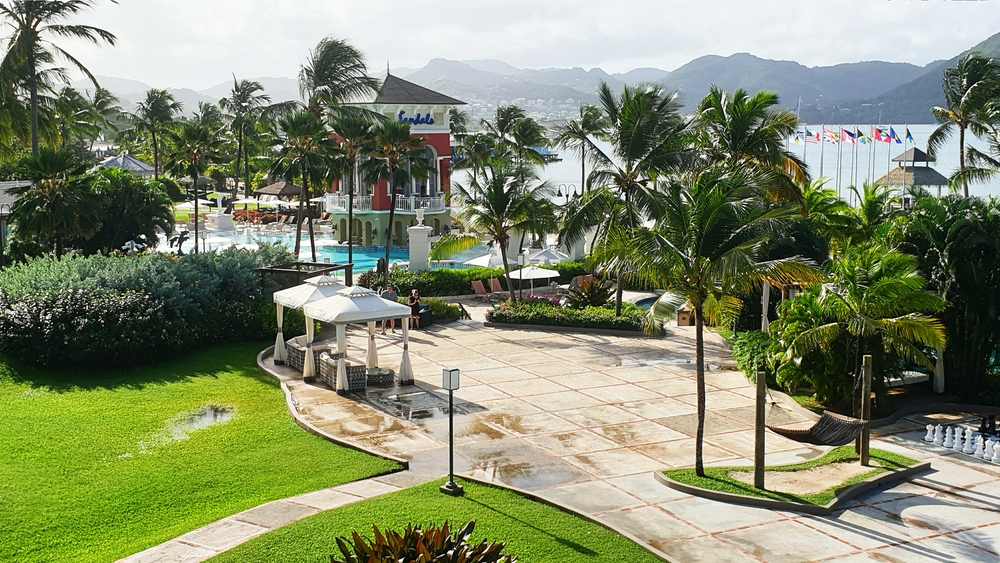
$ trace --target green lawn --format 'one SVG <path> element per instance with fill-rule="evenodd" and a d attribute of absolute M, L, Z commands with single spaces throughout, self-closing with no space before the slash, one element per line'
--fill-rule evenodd
<path fill-rule="evenodd" d="M 467 494 L 463 497 L 449 497 L 437 491 L 443 479 L 315 515 L 268 533 L 210 559 L 210 563 L 328 563 L 330 554 L 337 553 L 334 538 L 351 534 L 355 530 L 370 538 L 372 524 L 402 530 L 406 524 L 439 524 L 447 520 L 455 524 L 478 520 L 472 540 L 478 542 L 483 538 L 507 543 L 506 553 L 516 555 L 521 563 L 606 562 L 652 563 L 661 561 L 633 542 L 602 527 L 550 506 L 529 500 L 511 491 L 461 480 Z"/>
<path fill-rule="evenodd" d="M 258 372 L 254 357 L 265 344 L 238 344 L 212 347 L 187 354 L 172 363 L 98 373 L 59 372 L 0 364 L 0 561 L 35 562 L 46 561 L 109 562 L 160 543 L 211 522 L 262 503 L 391 471 L 397 464 L 332 444 L 295 426 L 278 383 Z M 187 433 L 188 438 L 174 439 L 168 423 L 208 405 L 233 408 L 232 420 Z"/>
<path fill-rule="evenodd" d="M 818 493 L 798 495 L 776 491 L 756 489 L 751 485 L 730 477 L 729 473 L 735 471 L 753 471 L 753 467 L 705 467 L 705 477 L 698 477 L 693 469 L 689 468 L 664 471 L 669 478 L 679 482 L 707 489 L 747 496 L 820 505 L 824 505 L 832 501 L 839 490 L 867 479 L 891 469 L 895 470 L 917 464 L 918 460 L 879 449 L 870 449 L 869 453 L 871 462 L 876 462 L 879 466 Z M 765 471 L 801 471 L 832 463 L 855 463 L 860 460 L 852 445 L 836 448 L 817 459 L 796 464 L 766 467 Z"/>

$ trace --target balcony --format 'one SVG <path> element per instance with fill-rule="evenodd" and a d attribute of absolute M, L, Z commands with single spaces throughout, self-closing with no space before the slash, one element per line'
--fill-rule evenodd
<path fill-rule="evenodd" d="M 395 208 L 396 212 L 413 213 L 419 208 L 430 212 L 442 211 L 445 209 L 445 200 L 443 196 L 429 197 L 397 196 Z M 324 198 L 325 210 L 330 211 L 347 211 L 347 197 L 328 193 Z M 354 211 L 372 211 L 372 196 L 354 196 L 352 201 Z"/>
<path fill-rule="evenodd" d="M 330 194 L 325 195 L 325 207 L 327 211 L 347 211 L 347 197 Z M 354 196 L 352 199 L 353 209 L 356 211 L 372 211 L 372 196 Z"/>

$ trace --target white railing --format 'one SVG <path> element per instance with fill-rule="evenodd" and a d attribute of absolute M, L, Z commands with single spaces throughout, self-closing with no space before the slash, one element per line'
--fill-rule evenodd
<path fill-rule="evenodd" d="M 430 211 L 440 211 L 445 208 L 443 196 L 431 197 L 400 196 L 396 198 L 396 211 L 413 212 L 417 209 L 422 209 Z"/>
<path fill-rule="evenodd" d="M 347 197 L 329 194 L 325 198 L 326 211 L 337 210 L 347 210 Z M 365 211 L 372 209 L 372 196 L 354 196 L 352 199 L 353 209 Z"/>

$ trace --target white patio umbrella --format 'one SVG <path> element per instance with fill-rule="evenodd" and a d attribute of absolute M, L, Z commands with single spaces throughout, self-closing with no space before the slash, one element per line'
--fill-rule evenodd
<path fill-rule="evenodd" d="M 569 260 L 569 255 L 562 252 L 554 248 L 547 248 L 529 256 L 527 261 L 530 263 L 558 263 L 564 261 Z"/>
<path fill-rule="evenodd" d="M 484 267 L 499 267 L 503 266 L 503 261 L 502 257 L 492 252 L 491 253 L 468 260 L 462 263 L 466 265 Z M 510 265 L 516 265 L 517 262 L 508 258 L 507 263 Z"/>
<path fill-rule="evenodd" d="M 273 293 L 273 301 L 276 305 L 276 318 L 278 326 L 274 355 L 275 364 L 282 364 L 288 359 L 283 334 L 283 308 L 287 306 L 296 309 L 301 309 L 305 304 L 336 295 L 338 291 L 346 287 L 330 276 L 317 276 L 306 280 L 304 284 Z"/>
<path fill-rule="evenodd" d="M 533 291 L 533 281 L 537 279 L 549 279 L 560 276 L 559 271 L 529 266 L 510 272 L 510 278 L 522 281 L 525 280 L 531 280 L 531 288 Z"/>
<path fill-rule="evenodd" d="M 358 286 L 349 286 L 337 292 L 337 295 L 309 303 L 303 306 L 307 327 L 315 320 L 336 325 L 338 350 L 337 383 L 337 392 L 341 393 L 347 391 L 346 356 L 346 324 L 372 323 L 383 320 L 409 317 L 410 308 L 402 304 L 383 299 L 377 294 L 369 289 Z M 412 384 L 412 369 L 409 365 L 408 350 L 408 330 L 403 322 L 403 359 L 400 369 L 400 384 Z M 377 364 L 377 351 L 373 351 L 374 340 L 369 338 L 369 355 L 376 354 L 375 360 Z M 310 350 L 307 343 L 307 362 Z M 374 325 L 369 325 L 371 333 Z"/>

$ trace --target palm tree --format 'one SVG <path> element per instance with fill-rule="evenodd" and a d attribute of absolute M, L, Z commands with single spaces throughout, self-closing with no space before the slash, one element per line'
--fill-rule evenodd
<path fill-rule="evenodd" d="M 610 263 L 612 269 L 631 269 L 635 276 L 659 288 L 669 289 L 650 310 L 650 321 L 686 303 L 694 313 L 696 324 L 696 370 L 698 401 L 695 467 L 698 475 L 704 475 L 703 446 L 706 403 L 703 332 L 709 307 L 724 306 L 731 309 L 739 304 L 734 295 L 743 294 L 757 286 L 764 280 L 785 285 L 792 282 L 806 283 L 818 279 L 815 271 L 803 260 L 797 257 L 759 262 L 760 248 L 774 235 L 782 231 L 794 211 L 787 207 L 775 207 L 760 199 L 755 187 L 746 174 L 734 172 L 723 166 L 693 173 L 666 186 L 661 214 L 653 217 L 654 226 L 629 228 L 615 226 L 609 231 L 606 244 L 596 250 L 593 259 Z"/>
<path fill-rule="evenodd" d="M 943 349 L 946 342 L 944 327 L 938 320 L 924 313 L 942 310 L 946 304 L 941 298 L 924 290 L 925 280 L 918 272 L 915 258 L 877 244 L 850 247 L 845 254 L 830 262 L 829 278 L 821 290 L 818 303 L 827 321 L 800 332 L 788 345 L 783 361 L 794 361 L 818 350 L 826 349 L 845 331 L 853 341 L 855 354 L 853 362 L 856 374 L 860 373 L 862 358 L 878 342 L 885 351 L 931 369 L 935 368 L 918 346 L 922 345 Z"/>
<path fill-rule="evenodd" d="M 836 190 L 825 187 L 827 179 L 815 179 L 802 190 L 802 199 L 800 205 L 803 217 L 817 233 L 831 241 L 836 241 L 841 244 L 847 244 L 855 227 L 854 213 L 848 204 L 838 196 Z"/>
<path fill-rule="evenodd" d="M 330 137 L 330 132 L 319 118 L 307 111 L 299 111 L 283 117 L 277 122 L 282 135 L 274 140 L 274 144 L 280 147 L 277 157 L 271 167 L 271 174 L 293 180 L 298 175 L 302 180 L 299 200 L 294 253 L 298 257 L 301 247 L 302 225 L 307 209 L 309 216 L 309 236 L 313 263 L 317 260 L 309 185 L 311 179 L 323 177 L 330 164 L 331 157 L 338 150 L 336 141 Z"/>
<path fill-rule="evenodd" d="M 57 150 L 50 147 L 41 147 L 37 155 L 22 162 L 21 167 L 27 178 L 31 180 L 32 185 L 9 190 L 20 197 L 11 208 L 10 221 L 20 238 L 54 246 L 56 257 L 63 255 L 65 241 L 74 238 L 90 238 L 101 226 L 99 196 L 93 192 L 91 185 L 93 178 L 85 173 L 87 168 L 80 164 L 70 149 Z"/>
<path fill-rule="evenodd" d="M 846 217 L 849 221 L 845 226 L 845 236 L 842 241 L 843 246 L 847 246 L 863 244 L 879 239 L 887 232 L 891 225 L 892 219 L 901 213 L 895 206 L 899 200 L 892 189 L 886 185 L 878 183 L 874 184 L 864 184 L 860 189 L 856 186 L 849 186 L 854 194 L 859 206 L 850 208 Z"/>
<path fill-rule="evenodd" d="M 230 130 L 236 138 L 237 148 L 235 163 L 235 175 L 238 182 L 241 177 L 241 165 L 243 175 L 245 195 L 249 197 L 251 193 L 250 178 L 250 144 L 248 140 L 254 137 L 258 123 L 263 119 L 272 119 L 284 113 L 291 111 L 298 105 L 294 102 L 271 103 L 271 97 L 264 93 L 264 88 L 259 82 L 251 80 L 237 80 L 234 75 L 233 86 L 228 97 L 219 100 L 219 106 L 228 116 Z"/>
<path fill-rule="evenodd" d="M 554 128 L 554 136 L 553 140 L 556 146 L 562 149 L 571 150 L 579 154 L 581 169 L 581 191 L 586 192 L 586 165 L 588 161 L 587 148 L 591 138 L 602 139 L 605 135 L 607 126 L 604 116 L 599 107 L 591 104 L 579 106 L 579 119 L 572 119 Z"/>
<path fill-rule="evenodd" d="M 71 87 L 67 86 L 60 90 L 53 104 L 54 116 L 54 121 L 58 129 L 60 146 L 68 145 L 74 140 L 82 140 L 88 136 L 96 137 L 99 131 L 95 123 L 95 116 L 94 111 L 89 102 L 81 93 Z"/>
<path fill-rule="evenodd" d="M 497 107 L 493 121 L 482 120 L 482 124 L 487 134 L 493 138 L 493 152 L 499 156 L 507 152 L 511 153 L 514 157 L 514 161 L 521 173 L 527 175 L 527 168 L 537 165 L 544 166 L 545 160 L 542 155 L 535 147 L 546 146 L 550 143 L 545 135 L 545 129 L 536 121 L 528 116 L 522 108 L 514 105 L 502 105 Z"/>
<path fill-rule="evenodd" d="M 199 221 L 198 203 L 200 192 L 198 188 L 199 178 L 203 175 L 210 165 L 220 163 L 223 159 L 220 153 L 222 141 L 217 130 L 212 129 L 204 124 L 195 122 L 184 122 L 177 131 L 165 130 L 170 148 L 164 168 L 176 176 L 187 176 L 192 179 L 194 190 L 194 218 L 195 224 L 194 235 L 195 253 L 198 253 Z"/>
<path fill-rule="evenodd" d="M 751 96 L 742 88 L 729 95 L 719 87 L 712 85 L 708 94 L 699 105 L 695 122 L 696 143 L 709 163 L 724 163 L 732 168 L 753 171 L 765 193 L 773 199 L 787 201 L 802 201 L 798 186 L 809 182 L 806 166 L 803 161 L 784 149 L 788 137 L 794 134 L 798 119 L 794 112 L 778 108 L 779 100 L 776 94 L 764 91 Z"/>
<path fill-rule="evenodd" d="M 946 103 L 945 107 L 935 106 L 930 110 L 940 125 L 928 136 L 928 155 L 932 159 L 957 127 L 959 140 L 959 174 L 965 169 L 965 134 L 967 129 L 977 136 L 986 134 L 986 128 L 980 120 L 981 113 L 996 96 L 1000 87 L 1000 62 L 977 53 L 969 53 L 957 62 L 956 67 L 945 69 L 942 84 Z M 960 177 L 965 198 L 969 195 L 967 178 Z"/>
<path fill-rule="evenodd" d="M 375 78 L 368 76 L 363 53 L 343 40 L 328 37 L 323 39 L 311 50 L 306 63 L 301 66 L 299 74 L 299 87 L 302 98 L 307 101 L 310 110 L 320 117 L 324 111 L 340 114 L 344 108 L 342 104 L 378 92 L 379 84 Z"/>
<path fill-rule="evenodd" d="M 5 67 L 26 66 L 28 77 L 27 83 L 31 116 L 31 144 L 33 157 L 38 155 L 38 121 L 39 65 L 57 55 L 66 60 L 89 78 L 97 86 L 97 80 L 84 65 L 68 52 L 49 40 L 49 36 L 80 39 L 96 45 L 103 41 L 113 46 L 117 40 L 112 33 L 92 26 L 60 23 L 67 20 L 92 6 L 92 0 L 13 0 L 0 5 L 0 13 L 14 32 L 9 41 L 9 47 L 1 65 Z M 40 58 L 40 52 L 49 56 Z"/>
<path fill-rule="evenodd" d="M 340 147 L 337 158 L 340 162 L 340 167 L 345 173 L 346 184 L 345 189 L 348 214 L 347 240 L 348 244 L 348 263 L 353 263 L 353 195 L 357 188 L 356 183 L 358 172 L 358 164 L 373 148 L 374 139 L 373 124 L 366 116 L 358 115 L 339 115 L 331 119 L 331 131 L 340 138 Z"/>
<path fill-rule="evenodd" d="M 164 90 L 158 89 L 147 90 L 145 99 L 139 102 L 131 117 L 134 126 L 130 132 L 131 136 L 138 136 L 144 133 L 149 133 L 153 153 L 154 169 L 154 178 L 158 178 L 160 170 L 159 147 L 163 135 L 174 121 L 175 115 L 181 111 L 183 105 L 174 99 L 173 95 Z"/>
<path fill-rule="evenodd" d="M 537 177 L 511 162 L 509 156 L 492 159 L 487 165 L 483 179 L 471 178 L 467 186 L 457 182 L 452 186 L 462 199 L 465 206 L 459 213 L 459 218 L 473 231 L 470 235 L 454 237 L 448 242 L 451 249 L 466 248 L 476 242 L 483 240 L 499 246 L 511 301 L 516 299 L 510 277 L 510 268 L 507 258 L 507 249 L 512 231 L 530 232 L 535 230 L 535 225 L 544 222 L 554 223 L 554 207 L 551 202 L 552 189 L 546 182 L 537 182 Z"/>
<path fill-rule="evenodd" d="M 117 133 L 119 124 L 123 115 L 119 98 L 104 88 L 97 87 L 92 95 L 87 98 L 90 106 L 92 119 L 97 133 L 91 140 L 91 149 L 93 148 L 93 144 L 99 137 L 103 136 L 107 133 Z"/>
<path fill-rule="evenodd" d="M 628 229 L 640 226 L 646 218 L 658 216 L 660 209 L 656 179 L 666 173 L 682 169 L 695 156 L 689 145 L 688 121 L 680 117 L 681 106 L 675 95 L 665 93 L 660 86 L 645 84 L 624 87 L 620 96 L 616 96 L 607 84 L 602 82 L 597 90 L 608 125 L 607 137 L 613 154 L 607 155 L 588 138 L 581 141 L 597 164 L 587 180 L 589 189 L 582 198 L 570 202 L 565 211 L 559 239 L 571 245 L 584 237 L 589 229 L 596 228 L 591 248 L 596 248 L 614 224 Z M 621 315 L 622 283 L 616 293 L 616 315 Z"/>
<path fill-rule="evenodd" d="M 384 120 L 374 127 L 374 141 L 368 154 L 369 158 L 363 167 L 366 177 L 372 180 L 385 179 L 390 189 L 390 202 L 385 250 L 386 272 L 385 284 L 388 284 L 388 268 L 397 193 L 400 187 L 409 182 L 411 178 L 426 178 L 432 167 L 427 161 L 426 155 L 421 149 L 426 140 L 424 136 L 412 137 L 410 124 L 394 120 Z"/>

